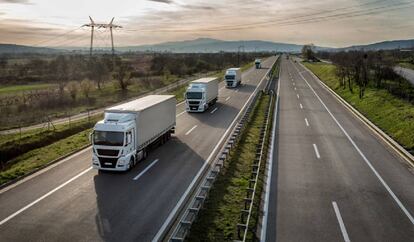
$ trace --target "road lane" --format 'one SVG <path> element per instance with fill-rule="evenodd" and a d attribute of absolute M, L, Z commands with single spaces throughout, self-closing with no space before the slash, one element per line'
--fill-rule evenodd
<path fill-rule="evenodd" d="M 251 82 L 243 84 L 238 93 L 231 89 L 221 89 L 217 106 L 217 110 L 213 115 L 208 112 L 201 114 L 191 114 L 185 113 L 177 117 L 177 133 L 171 141 L 151 152 L 148 158 L 131 171 L 123 174 L 106 172 L 98 175 L 96 170 L 89 171 L 50 196 L 12 219 L 0 227 L 0 233 L 5 240 L 30 240 L 35 241 L 46 240 L 73 240 L 150 241 L 202 165 L 224 132 L 268 69 L 255 70 L 251 68 L 248 73 L 244 73 L 243 78 L 249 78 Z M 1 220 L 90 166 L 90 151 L 82 154 L 52 169 L 5 192 L 0 194 Z M 276 58 L 272 57 L 265 61 L 265 66 L 270 67 Z M 199 125 L 190 134 L 184 135 L 194 125 Z M 21 198 L 17 205 L 12 203 L 17 197 Z M 223 104 L 223 97 L 233 97 Z M 157 163 L 147 169 L 153 161 L 158 159 Z M 132 179 L 145 171 L 136 181 Z M 63 179 L 54 174 L 63 174 Z"/>
<path fill-rule="evenodd" d="M 391 194 L 372 169 L 374 167 L 409 213 L 413 214 L 414 202 L 414 177 L 406 164 L 393 153 L 365 126 L 336 101 L 302 66 L 282 58 L 279 124 L 277 151 L 272 180 L 272 194 L 270 204 L 274 204 L 274 220 L 269 220 L 267 227 L 275 229 L 267 234 L 267 241 L 342 241 L 346 238 L 338 225 L 337 215 L 332 207 L 332 201 L 340 205 L 341 219 L 351 241 L 410 241 L 414 236 L 414 226 Z M 311 124 L 308 128 L 303 122 L 306 117 Z M 315 154 L 314 143 L 317 147 L 320 159 Z M 294 82 L 289 81 L 289 75 L 293 78 Z M 301 95 L 298 101 L 296 94 Z M 370 160 L 371 168 L 366 160 Z"/>

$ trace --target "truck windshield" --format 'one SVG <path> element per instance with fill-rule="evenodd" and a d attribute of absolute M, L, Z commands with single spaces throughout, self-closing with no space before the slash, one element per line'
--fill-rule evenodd
<path fill-rule="evenodd" d="M 98 145 L 117 146 L 123 146 L 124 142 L 124 134 L 123 132 L 119 132 L 99 131 L 94 131 L 94 144 Z"/>
<path fill-rule="evenodd" d="M 186 98 L 189 99 L 202 99 L 202 93 L 200 92 L 187 92 L 186 94 Z"/>
<path fill-rule="evenodd" d="M 230 80 L 234 80 L 235 78 L 235 76 L 233 75 L 227 75 L 226 74 L 225 79 Z"/>

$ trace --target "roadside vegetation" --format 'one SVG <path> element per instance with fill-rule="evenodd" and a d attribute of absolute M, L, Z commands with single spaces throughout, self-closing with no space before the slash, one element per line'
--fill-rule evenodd
<path fill-rule="evenodd" d="M 89 110 L 99 108 L 123 101 L 200 73 L 219 71 L 237 65 L 237 53 L 224 53 L 197 54 L 147 53 L 129 53 L 114 57 L 107 55 L 97 55 L 91 58 L 89 56 L 73 54 L 61 55 L 6 55 L 0 56 L 0 113 L 0 129 L 2 130 L 44 122 L 50 119 L 65 117 Z M 252 61 L 260 53 L 243 53 L 240 57 L 240 61 L 243 65 Z"/>
<path fill-rule="evenodd" d="M 83 147 L 89 143 L 89 134 L 91 131 L 91 129 L 86 129 L 86 130 L 58 141 L 49 145 L 36 149 L 30 151 L 9 161 L 5 168 L 0 171 L 0 185 L 6 183 L 43 167 L 54 160 L 59 158 L 72 152 L 78 150 Z"/>
<path fill-rule="evenodd" d="M 219 176 L 215 182 L 201 211 L 200 211 L 196 220 L 191 227 L 191 231 L 186 240 L 189 241 L 231 241 L 238 240 L 237 233 L 237 224 L 240 223 L 240 211 L 244 208 L 243 201 L 246 195 L 246 190 L 251 173 L 251 167 L 255 157 L 256 147 L 259 143 L 259 132 L 265 118 L 264 113 L 267 110 L 270 96 L 266 95 L 262 95 L 259 99 L 250 117 L 250 120 L 245 129 L 236 148 L 230 154 L 230 158 L 226 161 L 222 170 Z M 254 210 L 251 226 L 250 228 L 255 228 L 257 224 L 258 211 Z M 259 179 L 257 194 L 261 194 L 263 186 L 263 181 Z M 262 166 L 261 172 L 265 171 Z M 261 199 L 260 195 L 255 198 Z M 266 162 L 262 162 L 263 167 Z M 260 202 L 256 200 L 256 205 Z"/>
<path fill-rule="evenodd" d="M 310 63 L 304 62 L 305 66 L 307 67 L 325 83 L 349 103 L 390 136 L 412 154 L 414 154 L 414 106 L 413 101 L 414 95 L 412 87 L 398 77 L 391 75 L 398 79 L 391 79 L 387 76 L 384 77 L 370 76 L 375 75 L 376 71 L 369 71 L 370 78 L 364 79 L 363 91 L 351 74 L 343 74 L 344 71 L 342 66 L 338 64 L 316 63 Z"/>
<path fill-rule="evenodd" d="M 87 118 L 75 122 L 56 125 L 23 132 L 4 135 L 0 136 L 0 184 L 25 174 L 37 168 L 46 164 L 55 159 L 74 151 L 87 144 L 88 140 L 81 139 L 86 131 L 90 130 L 97 121 L 102 118 L 102 115 L 98 115 Z"/>

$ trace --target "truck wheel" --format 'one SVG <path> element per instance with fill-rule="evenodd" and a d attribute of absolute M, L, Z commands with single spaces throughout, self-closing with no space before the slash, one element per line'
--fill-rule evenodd
<path fill-rule="evenodd" d="M 143 159 L 146 159 L 147 157 L 147 151 L 146 147 L 143 151 Z"/>
<path fill-rule="evenodd" d="M 134 165 L 134 161 L 133 157 L 131 157 L 129 162 L 127 171 L 131 170 Z"/>

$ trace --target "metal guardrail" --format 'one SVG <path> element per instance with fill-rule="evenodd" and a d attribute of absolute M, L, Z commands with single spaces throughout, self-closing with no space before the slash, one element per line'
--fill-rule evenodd
<path fill-rule="evenodd" d="M 204 177 L 190 203 L 180 220 L 172 234 L 169 240 L 173 242 L 184 241 L 185 238 L 192 224 L 195 220 L 198 213 L 202 207 L 205 201 L 212 186 L 219 174 L 224 165 L 224 163 L 228 158 L 231 150 L 238 142 L 241 134 L 248 120 L 256 102 L 261 93 L 262 92 L 257 92 L 251 101 L 248 107 L 240 120 L 234 128 L 231 134 L 227 140 L 217 159 L 213 163 L 210 167 L 208 171 L 206 176 Z"/>
<path fill-rule="evenodd" d="M 238 235 L 239 241 L 246 241 L 253 209 L 256 196 L 258 195 L 256 190 L 261 170 L 260 170 L 262 163 L 266 158 L 267 154 L 264 153 L 265 149 L 266 138 L 269 130 L 269 119 L 271 111 L 273 104 L 274 94 L 272 90 L 269 93 L 271 97 L 269 101 L 268 108 L 264 114 L 265 118 L 262 126 L 260 130 L 259 143 L 256 147 L 256 151 L 255 156 L 252 167 L 250 178 L 248 185 L 246 189 L 246 196 L 244 199 L 244 207 L 241 211 L 240 216 L 240 222 L 237 226 Z"/>

